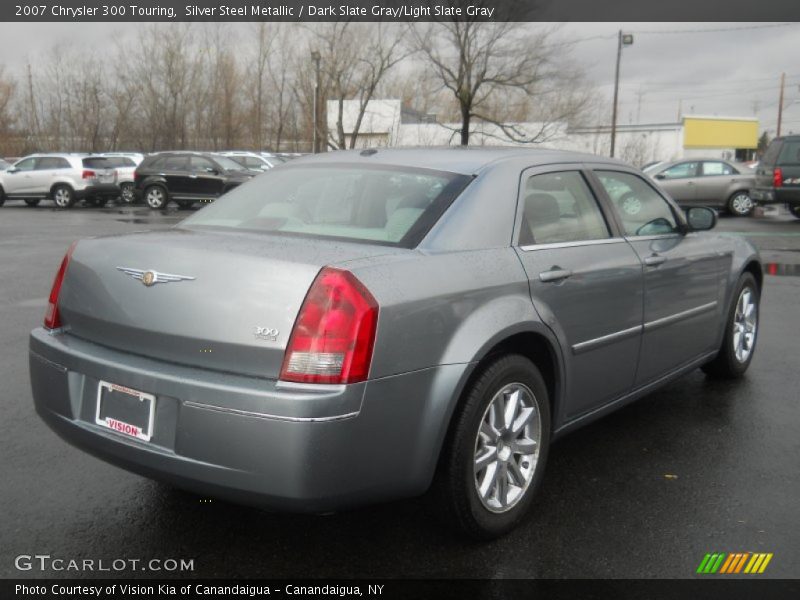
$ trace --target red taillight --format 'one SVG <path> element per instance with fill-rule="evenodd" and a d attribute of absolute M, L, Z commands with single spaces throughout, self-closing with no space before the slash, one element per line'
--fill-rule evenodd
<path fill-rule="evenodd" d="M 57 329 L 61 327 L 61 323 L 58 304 L 60 292 L 64 277 L 70 261 L 71 256 L 77 243 L 75 241 L 68 249 L 63 259 L 55 277 L 50 294 L 47 309 L 44 320 L 44 327 L 51 329 Z"/>
<path fill-rule="evenodd" d="M 773 174 L 773 187 L 778 188 L 782 187 L 783 181 L 782 169 L 779 167 L 775 167 Z"/>
<path fill-rule="evenodd" d="M 94 178 L 96 175 L 95 171 L 91 170 L 83 170 L 82 175 L 82 179 L 87 179 Z"/>
<path fill-rule="evenodd" d="M 346 384 L 364 381 L 368 377 L 375 339 L 378 314 L 378 304 L 366 288 L 350 272 L 326 267 L 316 277 L 302 305 L 288 343 L 280 376 L 283 381 L 310 383 Z"/>

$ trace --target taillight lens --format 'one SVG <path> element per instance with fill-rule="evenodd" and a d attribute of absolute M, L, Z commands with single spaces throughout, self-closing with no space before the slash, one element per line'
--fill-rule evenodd
<path fill-rule="evenodd" d="M 773 187 L 778 188 L 782 187 L 783 181 L 782 169 L 779 167 L 775 167 L 773 174 Z"/>
<path fill-rule="evenodd" d="M 57 329 L 62 326 L 59 311 L 59 297 L 64 277 L 68 267 L 73 252 L 77 242 L 74 242 L 68 249 L 63 259 L 55 277 L 50 294 L 47 309 L 44 320 L 44 327 L 50 329 Z"/>
<path fill-rule="evenodd" d="M 83 170 L 82 175 L 82 179 L 90 179 L 95 177 L 96 175 L 95 171 L 91 170 Z"/>
<path fill-rule="evenodd" d="M 302 305 L 288 343 L 280 376 L 285 381 L 308 383 L 348 384 L 367 380 L 373 351 L 378 317 L 378 304 L 366 288 L 350 272 L 326 267 L 316 277 Z"/>

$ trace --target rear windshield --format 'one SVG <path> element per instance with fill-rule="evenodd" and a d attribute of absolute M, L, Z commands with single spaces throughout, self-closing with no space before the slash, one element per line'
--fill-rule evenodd
<path fill-rule="evenodd" d="M 784 141 L 780 154 L 778 165 L 800 165 L 800 141 L 793 141 Z"/>
<path fill-rule="evenodd" d="M 106 169 L 113 168 L 112 165 L 107 158 L 103 157 L 91 157 L 82 159 L 83 168 Z"/>
<path fill-rule="evenodd" d="M 245 166 L 228 157 L 220 155 L 215 155 L 214 159 L 223 169 L 228 170 L 232 170 L 236 171 L 245 170 Z"/>
<path fill-rule="evenodd" d="M 468 176 L 429 170 L 386 167 L 369 167 L 350 165 L 307 165 L 271 170 L 234 190 L 184 221 L 180 227 L 215 227 L 267 232 L 281 235 L 332 238 L 405 247 L 415 247 L 470 180 Z"/>
<path fill-rule="evenodd" d="M 118 167 L 135 167 L 136 163 L 130 158 L 126 157 L 105 157 L 106 162 L 109 166 Z"/>

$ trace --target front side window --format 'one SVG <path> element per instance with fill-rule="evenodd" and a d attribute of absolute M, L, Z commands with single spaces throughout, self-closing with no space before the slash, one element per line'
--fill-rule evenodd
<path fill-rule="evenodd" d="M 726 163 L 717 161 L 706 161 L 702 163 L 702 176 L 709 176 L 734 175 L 738 173 L 733 167 Z"/>
<path fill-rule="evenodd" d="M 22 160 L 15 163 L 14 168 L 20 171 L 29 171 L 34 170 L 35 166 L 36 158 L 27 158 Z"/>
<path fill-rule="evenodd" d="M 404 247 L 414 247 L 471 179 L 467 176 L 423 169 L 384 167 L 366 167 L 343 164 L 338 165 L 305 167 L 301 166 L 271 170 L 232 191 L 184 221 L 180 227 L 212 227 L 256 231 L 282 235 L 346 239 L 352 241 L 373 242 Z"/>
<path fill-rule="evenodd" d="M 42 157 L 37 160 L 36 165 L 36 170 L 49 170 L 70 168 L 70 165 L 67 159 L 59 157 Z"/>
<path fill-rule="evenodd" d="M 684 163 L 680 163 L 664 170 L 660 174 L 665 179 L 671 180 L 695 177 L 697 173 L 698 162 L 686 162 Z"/>
<path fill-rule="evenodd" d="M 596 171 L 596 174 L 612 201 L 622 222 L 624 231 L 627 236 L 635 236 L 669 234 L 679 231 L 677 220 L 669 204 L 648 184 L 640 177 L 628 173 L 612 171 Z"/>
<path fill-rule="evenodd" d="M 217 165 L 210 160 L 204 157 L 200 156 L 191 156 L 191 167 L 193 171 L 217 171 L 218 169 Z"/>
<path fill-rule="evenodd" d="M 527 180 L 523 192 L 523 216 L 520 233 L 520 245 L 556 243 L 602 239 L 610 237 L 609 230 L 596 200 L 580 172 L 576 170 L 530 176 Z"/>

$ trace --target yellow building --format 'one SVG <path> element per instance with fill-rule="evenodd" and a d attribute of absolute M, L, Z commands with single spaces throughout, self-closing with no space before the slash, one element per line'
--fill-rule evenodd
<path fill-rule="evenodd" d="M 749 159 L 757 148 L 759 131 L 759 124 L 758 119 L 752 118 L 696 116 L 683 116 L 683 146 L 685 153 L 690 155 L 699 152 L 726 150 L 734 153 L 731 157 L 741 160 Z"/>

